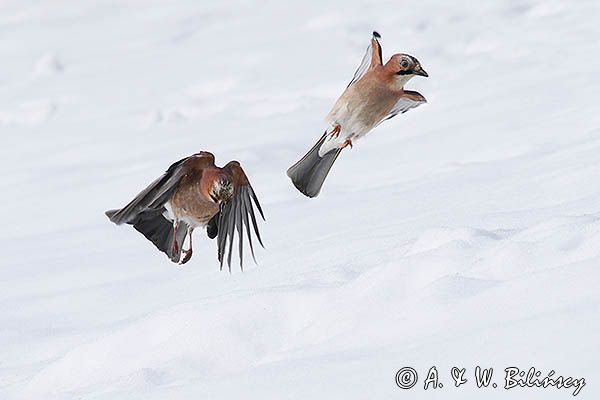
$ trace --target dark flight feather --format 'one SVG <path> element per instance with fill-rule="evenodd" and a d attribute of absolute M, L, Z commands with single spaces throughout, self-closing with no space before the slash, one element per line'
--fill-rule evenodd
<path fill-rule="evenodd" d="M 231 270 L 231 265 L 233 249 L 233 242 L 237 231 L 238 239 L 238 247 L 240 267 L 243 269 L 243 251 L 244 229 L 246 230 L 246 235 L 250 248 L 253 260 L 256 262 L 251 234 L 250 225 L 251 225 L 260 244 L 264 248 L 253 206 L 251 199 L 255 199 L 256 206 L 264 221 L 264 216 L 260 207 L 260 204 L 250 185 L 237 186 L 230 201 L 222 207 L 221 215 L 219 219 L 218 236 L 218 256 L 221 270 L 225 262 L 226 257 L 229 270 Z"/>
<path fill-rule="evenodd" d="M 129 203 L 124 207 L 109 216 L 110 220 L 118 225 L 130 222 L 135 219 L 137 215 L 147 209 L 160 209 L 168 201 L 175 191 L 180 180 L 185 174 L 184 164 L 194 155 L 180 160 L 170 166 L 164 174 L 153 182 L 141 192 Z"/>

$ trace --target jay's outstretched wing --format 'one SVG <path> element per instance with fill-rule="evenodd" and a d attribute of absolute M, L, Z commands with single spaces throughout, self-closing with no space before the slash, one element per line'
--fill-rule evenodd
<path fill-rule="evenodd" d="M 154 210 L 162 208 L 174 193 L 180 180 L 186 173 L 186 165 L 189 160 L 198 157 L 212 157 L 214 166 L 214 157 L 211 153 L 205 152 L 201 152 L 185 158 L 172 164 L 164 174 L 153 182 L 136 196 L 134 199 L 121 209 L 107 211 L 106 215 L 110 218 L 111 221 L 118 225 L 131 222 L 141 213 L 149 209 Z"/>
<path fill-rule="evenodd" d="M 390 111 L 389 114 L 380 121 L 379 124 L 384 121 L 392 118 L 399 114 L 405 113 L 409 110 L 427 102 L 425 98 L 419 93 L 415 91 L 405 91 L 404 94 L 398 101 Z"/>
<path fill-rule="evenodd" d="M 348 85 L 348 87 L 354 83 L 362 78 L 371 67 L 379 65 L 382 65 L 382 51 L 381 46 L 378 40 L 381 36 L 375 30 L 372 37 L 371 42 L 361 62 L 352 79 Z"/>
<path fill-rule="evenodd" d="M 260 245 L 264 247 L 260 234 L 254 210 L 255 205 L 263 220 L 265 219 L 263 212 L 257 197 L 246 175 L 240 165 L 237 161 L 232 161 L 223 167 L 223 171 L 231 175 L 234 188 L 234 192 L 231 200 L 221 206 L 218 223 L 218 236 L 217 240 L 218 248 L 218 257 L 222 269 L 226 253 L 227 253 L 227 263 L 230 271 L 233 248 L 233 240 L 236 230 L 238 235 L 239 255 L 240 268 L 243 268 L 243 251 L 244 229 L 246 232 L 252 256 L 255 262 L 254 252 L 250 227 L 250 219 L 252 223 L 252 227 Z"/>

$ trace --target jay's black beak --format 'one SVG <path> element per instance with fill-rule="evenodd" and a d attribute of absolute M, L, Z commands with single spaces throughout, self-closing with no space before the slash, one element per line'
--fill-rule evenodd
<path fill-rule="evenodd" d="M 427 72 L 419 66 L 414 72 L 415 75 L 424 76 L 422 77 L 427 77 L 429 76 Z"/>

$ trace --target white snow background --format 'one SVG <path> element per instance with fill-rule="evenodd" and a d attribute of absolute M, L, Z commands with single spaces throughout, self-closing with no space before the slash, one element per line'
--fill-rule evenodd
<path fill-rule="evenodd" d="M 39 1 L 5 0 L 0 3 L 0 187 L 2 194 L 0 245 L 0 399 L 389 399 L 572 398 L 572 389 L 475 389 L 473 367 L 494 367 L 494 379 L 501 387 L 504 367 L 516 366 L 587 379 L 578 399 L 600 397 L 600 3 L 596 1 L 341 1 L 337 2 L 211 1 Z M 176 160 L 200 150 L 213 151 L 220 165 L 237 158 L 248 173 L 268 218 L 261 228 L 267 249 L 257 251 L 258 266 L 248 262 L 244 271 L 218 271 L 215 242 L 196 231 L 194 256 L 189 264 L 177 267 L 132 227 L 115 227 L 103 211 L 122 206 Z M 310 147 L 324 130 L 323 119 L 359 64 L 374 28 L 382 34 L 384 59 L 399 51 L 417 56 L 431 78 L 415 78 L 406 86 L 425 95 L 429 103 L 384 123 L 339 158 L 319 198 L 305 199 L 286 178 L 284 171 Z M 394 382 L 395 372 L 406 365 L 417 369 L 421 381 L 411 390 L 400 390 Z M 445 387 L 423 391 L 424 374 L 435 364 Z M 455 389 L 449 373 L 451 366 L 467 367 L 468 384 Z"/>

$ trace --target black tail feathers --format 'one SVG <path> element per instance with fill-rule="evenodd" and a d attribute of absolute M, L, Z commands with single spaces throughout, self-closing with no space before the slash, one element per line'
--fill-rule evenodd
<path fill-rule="evenodd" d="M 188 228 L 187 224 L 180 222 L 177 228 L 176 237 L 177 247 L 174 252 L 173 245 L 173 237 L 174 231 L 172 222 L 163 216 L 164 208 L 154 210 L 146 210 L 138 214 L 134 219 L 127 223 L 131 225 L 155 245 L 158 249 L 166 254 L 174 262 L 179 262 L 183 244 L 187 235 Z M 105 214 L 111 219 L 120 210 L 108 210 Z"/>
<path fill-rule="evenodd" d="M 333 164 L 341 152 L 340 148 L 331 150 L 322 157 L 319 156 L 319 149 L 326 139 L 327 133 L 326 131 L 319 140 L 305 156 L 287 170 L 287 174 L 291 179 L 296 188 L 305 195 L 312 198 L 318 195 L 325 180 Z"/>
<path fill-rule="evenodd" d="M 210 239 L 213 239 L 217 237 L 218 233 L 218 223 L 220 215 L 220 211 L 216 214 L 210 219 L 206 227 L 207 234 Z"/>

